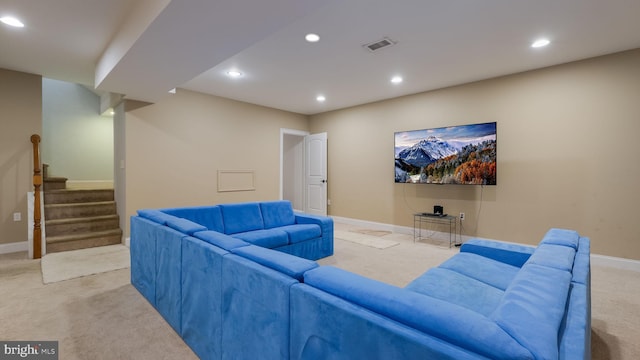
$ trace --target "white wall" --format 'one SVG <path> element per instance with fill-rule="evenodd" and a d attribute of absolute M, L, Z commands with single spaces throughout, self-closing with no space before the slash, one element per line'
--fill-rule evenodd
<path fill-rule="evenodd" d="M 42 78 L 42 111 L 43 115 L 42 158 L 43 163 L 49 164 L 49 176 L 65 177 L 70 180 L 97 181 L 113 181 L 113 117 L 100 116 L 100 97 L 81 85 L 55 80 Z"/>

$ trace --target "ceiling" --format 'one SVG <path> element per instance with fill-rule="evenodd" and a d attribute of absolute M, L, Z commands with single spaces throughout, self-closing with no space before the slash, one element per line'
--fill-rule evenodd
<path fill-rule="evenodd" d="M 511 0 L 323 0 L 57 0 L 53 2 L 38 0 L 1 0 L 0 16 L 12 15 L 23 20 L 25 28 L 12 28 L 0 23 L 0 68 L 39 74 L 45 77 L 84 84 L 105 92 L 124 94 L 126 98 L 154 102 L 168 96 L 171 88 L 187 89 L 302 114 L 314 114 L 400 96 L 534 69 L 640 47 L 640 0 Z M 396 44 L 372 53 L 362 46 L 386 37 Z M 531 42 L 541 37 L 547 37 L 552 43 L 545 48 L 530 48 Z M 318 43 L 307 43 L 303 37 L 312 31 L 321 37 Z M 230 78 L 227 73 L 231 68 L 243 72 L 240 78 Z M 397 75 L 404 77 L 403 83 L 391 84 L 390 78 Z M 317 95 L 325 95 L 326 101 L 316 102 Z"/>

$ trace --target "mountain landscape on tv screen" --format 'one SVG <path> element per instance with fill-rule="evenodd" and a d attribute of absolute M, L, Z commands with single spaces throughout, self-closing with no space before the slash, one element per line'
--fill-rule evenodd
<path fill-rule="evenodd" d="M 496 185 L 496 123 L 488 123 L 435 129 L 396 133 L 395 179 L 395 183 L 462 184 Z"/>

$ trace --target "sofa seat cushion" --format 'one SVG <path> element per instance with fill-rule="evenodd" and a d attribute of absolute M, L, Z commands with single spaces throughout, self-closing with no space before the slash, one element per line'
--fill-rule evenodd
<path fill-rule="evenodd" d="M 561 245 L 543 244 L 538 246 L 527 262 L 527 264 L 535 264 L 554 268 L 565 271 L 571 272 L 572 270 L 576 252 L 574 248 Z"/>
<path fill-rule="evenodd" d="M 571 247 L 577 251 L 580 237 L 578 233 L 574 230 L 551 228 L 545 235 L 539 244 L 549 244 L 566 246 Z"/>
<path fill-rule="evenodd" d="M 491 315 L 501 301 L 504 291 L 480 281 L 451 270 L 437 267 L 439 268 L 433 268 L 411 282 L 405 289 L 436 298 L 452 304 L 455 304 L 485 316 Z"/>
<path fill-rule="evenodd" d="M 321 229 L 319 225 L 315 224 L 298 224 L 294 225 L 291 225 L 279 227 L 278 230 L 282 230 L 288 234 L 288 239 L 290 244 L 298 243 L 317 238 L 321 236 Z"/>
<path fill-rule="evenodd" d="M 225 234 L 233 234 L 264 229 L 264 223 L 259 203 L 235 203 L 233 204 L 225 204 L 219 205 L 223 217 Z"/>
<path fill-rule="evenodd" d="M 264 230 L 249 231 L 241 233 L 233 234 L 232 237 L 245 241 L 251 244 L 268 248 L 274 248 L 286 245 L 288 244 L 288 234 L 282 230 L 276 229 L 268 229 Z"/>
<path fill-rule="evenodd" d="M 560 329 L 565 313 L 572 273 L 554 268 L 535 264 L 525 264 L 507 289 L 500 304 L 491 317 L 499 327 L 503 329 L 522 345 L 531 351 L 535 359 L 558 359 Z"/>
<path fill-rule="evenodd" d="M 504 291 L 509 285 L 520 269 L 521 268 L 475 254 L 466 252 L 461 252 L 441 264 L 439 268 L 449 269 L 497 288 Z"/>
<path fill-rule="evenodd" d="M 261 202 L 260 207 L 264 223 L 264 228 L 267 229 L 291 225 L 295 224 L 295 216 L 290 202 L 285 200 L 281 201 L 275 201 Z"/>

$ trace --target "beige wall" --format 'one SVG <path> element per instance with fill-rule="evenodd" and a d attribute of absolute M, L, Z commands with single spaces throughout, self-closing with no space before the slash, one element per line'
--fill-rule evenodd
<path fill-rule="evenodd" d="M 640 260 L 640 224 L 637 207 L 640 203 L 640 147 L 637 139 L 640 133 L 640 49 L 500 78 L 414 95 L 313 116 L 310 120 L 310 132 L 329 132 L 329 211 L 331 215 L 412 227 L 412 212 L 431 210 L 434 204 L 442 204 L 449 214 L 466 213 L 463 232 L 468 235 L 536 245 L 549 227 L 572 228 L 591 238 L 593 253 Z M 498 125 L 498 186 L 481 188 L 477 186 L 393 184 L 394 161 L 393 134 L 397 131 L 495 121 Z"/>
<path fill-rule="evenodd" d="M 305 116 L 179 89 L 177 93 L 155 104 L 127 111 L 126 116 L 126 213 L 127 219 L 140 208 L 150 208 L 213 204 L 231 202 L 278 199 L 280 192 L 280 128 L 308 131 L 308 120 Z M 219 170 L 255 170 L 255 191 L 217 192 L 217 172 Z M 125 230 L 129 233 L 128 222 Z M 116 156 L 116 166 L 120 159 Z M 116 170 L 116 178 L 120 171 Z"/>
<path fill-rule="evenodd" d="M 32 177 L 33 173 L 33 154 L 30 139 L 31 134 L 42 134 L 42 105 L 41 76 L 0 69 L 0 108 L 2 112 L 0 116 L 0 244 L 27 241 L 28 228 L 27 221 L 27 192 L 33 191 Z M 13 221 L 14 212 L 21 212 L 22 220 L 18 222 Z"/>

